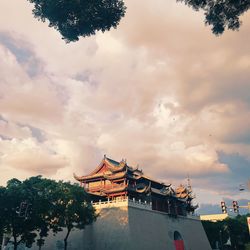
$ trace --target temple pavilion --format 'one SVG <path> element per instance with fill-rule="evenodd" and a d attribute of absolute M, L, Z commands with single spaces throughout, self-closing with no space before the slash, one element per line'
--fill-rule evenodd
<path fill-rule="evenodd" d="M 174 189 L 171 184 L 166 184 L 155 180 L 145 175 L 142 170 L 129 166 L 125 160 L 118 162 L 105 156 L 96 169 L 88 175 L 84 176 L 78 176 L 74 174 L 74 178 L 81 184 L 94 202 L 127 199 L 144 203 L 150 204 L 153 211 L 154 210 L 164 212 L 175 216 L 179 215 L 184 216 L 188 214 L 193 213 L 198 206 L 193 204 L 194 195 L 189 180 L 187 185 L 181 185 Z"/>

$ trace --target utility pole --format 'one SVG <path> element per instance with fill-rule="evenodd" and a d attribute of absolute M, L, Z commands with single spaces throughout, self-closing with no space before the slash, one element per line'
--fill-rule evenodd
<path fill-rule="evenodd" d="M 222 230 L 220 230 L 219 233 L 220 238 L 220 242 L 221 250 L 223 250 L 223 246 L 222 235 Z"/>

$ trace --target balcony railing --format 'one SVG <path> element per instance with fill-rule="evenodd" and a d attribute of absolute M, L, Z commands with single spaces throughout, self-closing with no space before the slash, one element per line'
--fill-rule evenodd
<path fill-rule="evenodd" d="M 139 208 L 148 210 L 152 210 L 152 203 L 150 202 L 143 202 L 140 200 L 130 199 L 127 198 L 123 199 L 119 199 L 103 201 L 96 202 L 92 202 L 93 206 L 97 209 L 114 207 L 118 207 L 127 206 Z"/>
<path fill-rule="evenodd" d="M 124 199 L 110 200 L 109 199 L 106 201 L 101 201 L 101 200 L 98 202 L 91 202 L 93 206 L 97 209 L 106 208 L 114 207 L 118 207 L 127 206 L 128 204 L 128 198 Z"/>
<path fill-rule="evenodd" d="M 97 209 L 109 208 L 116 207 L 124 207 L 124 206 L 137 208 L 141 209 L 146 210 L 157 212 L 165 214 L 169 214 L 166 212 L 164 212 L 152 209 L 152 202 L 148 202 L 134 199 L 124 198 L 123 199 L 119 199 L 103 201 L 100 200 L 99 202 L 91 202 L 93 206 Z M 186 218 L 196 220 L 200 220 L 200 217 L 196 215 L 193 215 L 189 214 L 186 216 L 178 215 L 178 217 Z"/>

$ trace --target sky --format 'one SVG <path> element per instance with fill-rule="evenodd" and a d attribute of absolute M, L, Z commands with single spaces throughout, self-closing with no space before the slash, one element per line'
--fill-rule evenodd
<path fill-rule="evenodd" d="M 145 174 L 175 186 L 186 181 L 188 175 L 191 179 L 192 184 L 198 203 L 218 204 L 223 199 L 249 199 L 248 191 L 239 192 L 239 185 L 246 184 L 250 176 L 250 24 L 250 13 L 246 13 L 242 18 L 243 23 L 239 31 L 227 31 L 220 37 L 213 35 L 209 26 L 204 26 L 204 15 L 174 0 L 126 0 L 127 12 L 116 29 L 86 38 L 81 38 L 78 42 L 66 44 L 57 31 L 32 17 L 32 5 L 25 0 L 1 0 L 0 5 L 1 12 L 0 19 L 0 185 L 5 185 L 10 178 L 24 179 L 31 176 L 40 175 L 58 180 L 73 181 L 73 174 L 86 175 L 98 165 L 105 155 L 118 161 L 125 159 L 129 165 L 142 168 Z"/>

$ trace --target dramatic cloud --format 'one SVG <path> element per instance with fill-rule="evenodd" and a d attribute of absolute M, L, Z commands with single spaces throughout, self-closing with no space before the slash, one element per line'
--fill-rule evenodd
<path fill-rule="evenodd" d="M 53 174 L 59 169 L 66 166 L 67 161 L 62 157 L 61 157 L 55 152 L 52 149 L 44 147 L 44 145 L 39 145 L 34 139 L 30 139 L 20 140 L 12 139 L 11 141 L 7 140 L 1 140 L 0 144 L 2 149 L 2 163 L 4 166 L 8 166 L 14 170 L 12 171 L 18 170 L 18 171 L 22 170 L 27 172 L 30 174 L 38 174 L 38 173 L 46 175 Z"/>
<path fill-rule="evenodd" d="M 1 13 L 0 18 L 0 96 L 0 185 L 12 177 L 23 178 L 40 174 L 57 179 L 72 180 L 73 171 L 80 175 L 86 174 L 98 165 L 104 154 L 117 160 L 126 158 L 129 164 L 143 169 L 145 173 L 163 181 L 178 184 L 190 176 L 199 201 L 204 202 L 217 202 L 223 197 L 240 197 L 237 187 L 242 183 L 246 183 L 250 175 L 249 157 L 250 149 L 250 69 L 249 31 L 250 25 L 250 15 L 246 14 L 239 32 L 227 32 L 220 37 L 212 35 L 209 27 L 204 27 L 202 15 L 175 1 L 127 0 L 127 14 L 118 29 L 81 40 L 76 43 L 65 44 L 58 33 L 32 17 L 32 6 L 25 0 L 16 2 L 4 1 L 0 2 Z"/>

